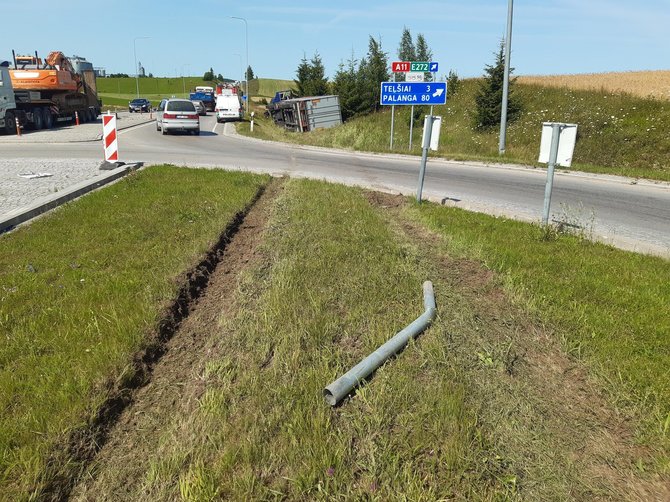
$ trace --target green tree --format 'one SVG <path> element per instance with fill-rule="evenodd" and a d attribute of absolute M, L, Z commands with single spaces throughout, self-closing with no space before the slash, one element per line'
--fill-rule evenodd
<path fill-rule="evenodd" d="M 416 61 L 416 49 L 410 32 L 408 28 L 404 26 L 398 50 L 398 57 L 400 61 Z M 405 81 L 405 73 L 397 73 L 395 79 L 397 81 Z"/>
<path fill-rule="evenodd" d="M 297 88 L 297 92 L 299 96 L 306 96 L 310 84 L 309 82 L 310 80 L 311 68 L 305 54 L 304 54 L 298 67 L 296 71 L 296 75 L 297 79 L 295 81 Z"/>
<path fill-rule="evenodd" d="M 214 72 L 212 68 L 210 68 L 209 71 L 206 71 L 203 76 L 203 80 L 206 81 L 213 81 L 214 79 Z"/>
<path fill-rule="evenodd" d="M 245 76 L 247 80 L 252 80 L 255 78 L 256 78 L 253 71 L 251 66 L 248 66 Z"/>
<path fill-rule="evenodd" d="M 368 51 L 366 57 L 362 59 L 359 68 L 358 86 L 361 94 L 361 112 L 365 113 L 377 111 L 381 108 L 380 102 L 381 86 L 381 82 L 389 81 L 388 62 L 388 55 L 382 49 L 381 41 L 376 40 L 370 35 Z"/>
<path fill-rule="evenodd" d="M 356 60 L 352 51 L 351 57 L 347 62 L 346 66 L 342 61 L 332 83 L 333 93 L 339 96 L 340 106 L 343 122 L 359 114 L 361 110 L 362 98 L 359 88 L 359 73 L 357 67 L 358 61 Z"/>
<path fill-rule="evenodd" d="M 423 34 L 418 34 L 416 42 L 416 60 L 419 61 L 431 62 L 433 58 L 433 54 L 428 45 Z M 432 74 L 427 71 L 424 75 L 425 80 L 430 81 L 432 80 Z"/>
<path fill-rule="evenodd" d="M 325 76 L 325 68 L 318 52 L 316 52 L 311 60 L 311 73 L 310 77 L 311 83 L 311 95 L 317 96 L 324 95 L 329 93 L 329 85 L 328 80 Z"/>
<path fill-rule="evenodd" d="M 459 76 L 455 70 L 450 70 L 447 79 L 447 95 L 449 99 L 456 95 L 461 84 Z"/>
<path fill-rule="evenodd" d="M 306 56 L 303 57 L 299 66 L 296 72 L 297 80 L 295 80 L 298 90 L 298 94 L 303 97 L 306 96 L 316 96 L 328 94 L 329 90 L 329 84 L 325 74 L 325 68 L 317 51 L 311 60 L 307 61 Z"/>
<path fill-rule="evenodd" d="M 504 40 L 501 40 L 500 46 L 498 51 L 495 55 L 495 64 L 485 66 L 485 75 L 480 87 L 475 97 L 476 108 L 475 127 L 480 130 L 489 129 L 500 125 L 502 105 L 505 60 L 504 53 Z M 516 79 L 510 79 L 509 84 L 509 88 L 507 114 L 507 121 L 511 122 L 520 116 L 522 106 L 517 96 L 513 92 Z M 510 68 L 510 75 L 514 69 Z"/>

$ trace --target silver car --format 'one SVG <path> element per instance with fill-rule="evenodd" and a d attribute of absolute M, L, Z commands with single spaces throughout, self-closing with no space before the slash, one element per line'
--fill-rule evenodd
<path fill-rule="evenodd" d="M 156 127 L 157 131 L 161 131 L 164 135 L 171 131 L 186 131 L 198 135 L 200 134 L 200 126 L 199 117 L 194 104 L 190 100 L 184 99 L 171 98 L 162 100 L 158 108 L 156 115 Z"/>
<path fill-rule="evenodd" d="M 194 103 L 198 115 L 202 115 L 206 116 L 207 115 L 207 111 L 205 106 L 203 102 L 199 100 L 195 100 L 191 101 Z"/>

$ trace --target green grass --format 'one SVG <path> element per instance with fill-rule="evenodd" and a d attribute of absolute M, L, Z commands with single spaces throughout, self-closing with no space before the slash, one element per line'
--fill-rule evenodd
<path fill-rule="evenodd" d="M 254 98 L 263 97 L 270 98 L 274 97 L 275 93 L 282 90 L 295 89 L 296 87 L 295 81 L 291 80 L 271 79 L 260 78 L 251 80 L 249 85 L 252 97 Z"/>
<path fill-rule="evenodd" d="M 446 331 L 440 320 L 398 357 L 377 372 L 374 379 L 341 408 L 329 408 L 321 394 L 323 388 L 423 312 L 421 284 L 428 274 L 413 246 L 399 239 L 357 190 L 310 181 L 291 181 L 276 205 L 263 248 L 267 257 L 244 275 L 240 288 L 238 315 L 221 326 L 222 357 L 209 363 L 206 378 L 207 390 L 200 401 L 200 411 L 187 417 L 176 417 L 152 459 L 143 494 L 155 500 L 172 500 L 180 495 L 186 500 L 209 500 L 213 497 L 229 500 L 394 500 L 401 494 L 408 500 L 436 500 L 455 496 L 471 499 L 489 499 L 509 492 L 507 484 L 482 466 L 482 447 L 476 431 L 476 419 L 465 404 L 466 391 L 445 349 Z"/>
<path fill-rule="evenodd" d="M 443 106 L 436 106 L 433 113 L 443 117 L 439 152 L 430 154 L 458 160 L 480 160 L 488 162 L 507 162 L 537 165 L 542 121 L 557 121 L 578 124 L 578 137 L 571 169 L 592 172 L 670 181 L 670 102 L 602 91 L 580 91 L 519 84 L 515 86 L 524 106 L 524 114 L 508 127 L 505 156 L 498 156 L 498 129 L 481 133 L 473 129 L 474 96 L 480 81 L 473 79 L 463 81 L 460 90 Z M 296 143 L 377 152 L 389 152 L 391 115 L 389 108 L 377 114 L 353 119 L 340 127 L 303 134 L 295 134 L 279 130 L 261 116 L 263 109 L 259 108 L 256 113 L 258 125 L 253 134 L 263 138 Z M 409 151 L 410 107 L 396 107 L 394 142 L 394 152 L 420 155 L 423 116 L 429 112 L 428 106 L 418 111 L 413 130 L 412 149 Z M 240 131 L 248 135 L 248 125 L 240 125 Z"/>
<path fill-rule="evenodd" d="M 137 84 L 139 83 L 139 96 L 149 99 L 156 106 L 162 98 L 174 96 L 180 98 L 187 98 L 196 86 L 213 86 L 213 82 L 207 82 L 198 77 L 182 77 L 165 78 L 147 77 L 138 79 L 132 78 L 98 78 L 97 82 L 99 97 L 103 102 L 103 106 L 126 107 L 129 101 L 137 97 Z M 266 79 L 261 78 L 250 80 L 250 89 L 254 100 L 264 97 L 273 97 L 277 91 L 295 87 L 295 82 L 290 80 Z"/>
<path fill-rule="evenodd" d="M 545 234 L 536 226 L 429 204 L 414 205 L 397 214 L 374 209 L 360 190 L 308 180 L 291 180 L 275 202 L 260 251 L 240 278 L 231 314 L 211 325 L 214 358 L 207 361 L 195 414 L 169 416 L 143 479 L 132 480 L 137 500 L 285 499 L 290 500 L 426 500 L 593 499 L 587 471 L 581 468 L 581 445 L 568 444 L 572 437 L 590 439 L 587 423 L 562 424 L 562 431 L 542 428 L 563 404 L 529 386 L 522 369 L 512 378 L 501 365 L 518 336 L 537 346 L 534 329 L 547 326 L 573 358 L 585 363 L 607 394 L 611 407 L 624 410 L 637 437 L 657 454 L 657 464 L 639 464 L 635 469 L 670 474 L 670 402 L 669 377 L 670 262 L 621 251 L 572 236 Z M 130 356 L 143 347 L 161 312 L 177 290 L 175 278 L 191 267 L 267 178 L 213 171 L 161 167 L 148 169 L 92 194 L 0 239 L 0 500 L 25 500 L 45 474 L 67 470 L 65 452 L 53 456 L 53 447 L 95 413 L 110 383 L 129 378 Z M 435 282 L 439 315 L 433 325 L 340 408 L 327 407 L 321 389 L 422 313 L 421 283 L 427 278 Z M 471 284 L 474 296 L 485 298 L 500 280 L 515 306 L 481 308 L 450 275 L 461 256 L 471 265 L 464 272 L 494 270 L 493 283 Z M 423 225 L 443 236 L 442 241 L 424 233 Z M 613 473 L 622 480 L 638 475 L 632 471 Z"/>
<path fill-rule="evenodd" d="M 176 296 L 178 276 L 198 262 L 233 218 L 250 201 L 266 178 L 246 174 L 207 170 L 189 170 L 173 167 L 153 167 L 129 176 L 114 185 L 84 197 L 0 239 L 0 465 L 0 500 L 24 500 L 49 475 L 67 470 L 66 457 L 52 450 L 73 430 L 85 424 L 96 412 L 112 384 L 131 377 L 131 356 L 147 344 L 147 335 L 154 330 L 161 310 Z"/>
<path fill-rule="evenodd" d="M 538 226 L 428 204 L 414 210 L 415 217 L 444 236 L 451 253 L 478 259 L 505 279 L 508 291 L 519 303 L 555 328 L 567 352 L 585 361 L 607 390 L 613 406 L 631 411 L 642 423 L 638 437 L 658 452 L 662 471 L 670 472 L 670 355 L 670 262 L 663 259 L 622 251 L 575 236 L 548 237 Z"/>

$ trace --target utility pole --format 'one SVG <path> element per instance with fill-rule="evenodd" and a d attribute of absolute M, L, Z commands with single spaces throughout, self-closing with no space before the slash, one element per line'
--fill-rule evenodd
<path fill-rule="evenodd" d="M 233 19 L 242 20 L 245 24 L 245 34 L 246 56 L 246 61 L 247 69 L 245 72 L 245 83 L 246 89 L 245 87 L 246 97 L 246 110 L 249 114 L 250 106 L 250 94 L 248 78 L 249 61 L 248 38 L 248 23 L 246 19 L 241 17 L 229 16 Z"/>
<path fill-rule="evenodd" d="M 499 146 L 499 155 L 503 155 L 505 153 L 506 141 L 507 115 L 509 88 L 510 59 L 511 51 L 512 24 L 513 12 L 513 0 L 508 0 L 508 6 L 507 27 L 505 45 L 505 59 L 504 72 L 503 91 L 501 113 L 500 135 Z"/>

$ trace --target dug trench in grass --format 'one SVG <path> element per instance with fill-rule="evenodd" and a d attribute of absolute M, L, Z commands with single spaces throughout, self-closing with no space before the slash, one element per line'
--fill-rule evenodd
<path fill-rule="evenodd" d="M 109 422 L 127 402 L 130 387 L 143 384 L 176 318 L 188 310 L 188 302 L 173 302 L 176 296 L 195 297 L 205 284 L 206 271 L 219 252 L 208 253 L 228 227 L 231 232 L 239 218 L 267 181 L 267 177 L 211 170 L 182 169 L 168 166 L 154 166 L 80 199 L 4 237 L 0 259 L 0 278 L 3 284 L 0 320 L 9 333 L 0 346 L 0 399 L 12 406 L 1 406 L 0 425 L 0 500 L 23 500 L 32 495 L 58 498 L 68 491 L 82 464 L 94 455 L 109 429 Z M 202 261 L 205 269 L 197 271 L 197 262 Z M 159 321 L 161 312 L 166 315 L 162 327 Z M 183 271 L 193 269 L 190 276 Z"/>
<path fill-rule="evenodd" d="M 427 273 L 411 244 L 396 239 L 358 190 L 309 180 L 291 180 L 273 205 L 259 254 L 240 275 L 231 312 L 210 328 L 216 345 L 201 377 L 205 390 L 192 410 L 166 416 L 164 425 L 130 487 L 126 500 L 261 500 L 279 498 L 288 500 L 365 499 L 394 500 L 400 492 L 409 499 L 432 500 L 460 495 L 470 499 L 485 499 L 508 489 L 484 468 L 481 442 L 476 439 L 476 419 L 463 404 L 465 391 L 444 350 L 445 336 L 440 318 L 397 358 L 383 368 L 343 407 L 333 409 L 323 405 L 322 386 L 420 314 L 420 286 Z"/>
<path fill-rule="evenodd" d="M 207 366 L 222 355 L 221 340 L 217 327 L 220 319 L 232 315 L 235 308 L 234 297 L 240 272 L 255 259 L 272 203 L 282 189 L 283 180 L 272 180 L 241 223 L 239 229 L 221 251 L 216 268 L 211 271 L 207 288 L 190 309 L 190 315 L 182 321 L 165 347 L 167 352 L 153 367 L 150 384 L 137 391 L 130 406 L 125 409 L 109 433 L 105 444 L 69 496 L 71 502 L 96 499 L 115 500 L 138 500 L 138 493 L 150 467 L 149 462 L 165 428 L 169 426 L 171 417 L 189 415 L 195 410 L 205 391 L 203 375 Z"/>

